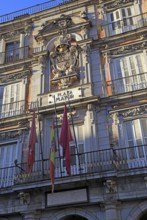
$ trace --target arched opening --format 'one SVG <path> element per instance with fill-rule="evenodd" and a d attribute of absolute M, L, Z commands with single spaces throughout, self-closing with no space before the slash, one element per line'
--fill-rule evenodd
<path fill-rule="evenodd" d="M 60 219 L 62 220 L 88 220 L 88 219 L 78 215 L 69 215 L 67 216 Z"/>
<path fill-rule="evenodd" d="M 141 216 L 140 220 L 147 220 L 147 212 L 145 213 Z"/>

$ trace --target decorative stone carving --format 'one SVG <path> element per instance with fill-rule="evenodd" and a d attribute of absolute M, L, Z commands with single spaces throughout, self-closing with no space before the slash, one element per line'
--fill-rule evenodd
<path fill-rule="evenodd" d="M 25 25 L 25 31 L 26 35 L 30 35 L 32 30 L 33 30 L 33 26 L 32 22 L 26 22 Z"/>
<path fill-rule="evenodd" d="M 0 39 L 10 39 L 14 38 L 18 36 L 20 36 L 20 34 L 24 31 L 20 30 L 17 30 L 13 31 L 3 34 L 0 35 Z"/>
<path fill-rule="evenodd" d="M 20 199 L 20 204 L 23 205 L 29 205 L 30 203 L 30 194 L 25 192 L 21 192 L 18 194 L 18 198 Z"/>
<path fill-rule="evenodd" d="M 36 41 L 43 40 L 44 37 L 42 37 L 48 33 L 51 33 L 51 31 L 58 30 L 58 31 L 60 34 L 64 34 L 67 33 L 67 27 L 68 29 L 71 25 L 72 21 L 71 17 L 70 17 L 66 15 L 62 14 L 59 18 L 51 22 L 49 21 L 47 21 L 41 25 L 41 29 L 37 35 L 35 37 Z"/>
<path fill-rule="evenodd" d="M 136 107 L 127 109 L 122 111 L 117 112 L 112 114 L 114 118 L 117 114 L 117 118 L 119 118 L 119 123 L 122 119 L 123 121 L 123 118 L 131 117 L 139 115 L 146 115 L 147 113 L 147 105 L 143 105 Z"/>
<path fill-rule="evenodd" d="M 80 18 L 87 19 L 87 13 L 85 11 L 81 11 L 80 16 L 82 17 Z"/>
<path fill-rule="evenodd" d="M 104 183 L 104 185 L 106 188 L 105 187 L 106 193 L 113 193 L 117 192 L 117 188 L 116 183 L 114 180 L 109 179 L 105 181 L 107 182 Z"/>
<path fill-rule="evenodd" d="M 85 44 L 82 48 L 82 52 L 83 56 L 85 62 L 88 63 L 89 61 L 89 56 L 90 46 L 88 43 L 86 46 Z"/>
<path fill-rule="evenodd" d="M 140 42 L 142 43 L 138 43 L 124 46 L 115 48 L 113 48 L 110 50 L 109 51 L 110 45 L 109 46 L 108 44 L 106 49 L 108 49 L 107 52 L 108 55 L 121 55 L 126 54 L 132 52 L 139 51 L 147 48 L 147 43 L 145 42 Z M 107 53 L 105 52 L 107 51 L 103 52 L 103 53 Z"/>
<path fill-rule="evenodd" d="M 112 0 L 110 5 L 110 2 L 106 2 L 105 0 L 104 0 L 100 2 L 104 3 L 102 4 L 107 4 L 108 3 L 108 5 L 105 5 L 105 9 L 108 10 L 109 10 L 119 7 L 119 8 L 124 5 L 125 7 L 125 4 L 130 3 L 134 3 L 134 0 L 117 0 L 112 2 Z"/>
<path fill-rule="evenodd" d="M 41 71 L 44 75 L 46 68 L 46 62 L 47 64 L 46 56 L 39 56 L 38 61 L 40 65 L 41 69 Z"/>
<path fill-rule="evenodd" d="M 65 34 L 67 35 L 60 35 L 58 39 L 54 42 L 54 48 L 50 53 L 51 64 L 51 68 L 52 80 L 55 80 L 61 78 L 59 82 L 61 88 L 65 88 L 69 87 L 72 83 L 71 79 L 70 81 L 70 76 L 78 76 L 79 70 L 79 64 L 78 60 L 79 54 L 78 48 L 76 44 L 74 45 L 71 44 L 71 35 L 69 34 Z M 69 76 L 69 78 L 67 78 L 65 77 Z"/>
<path fill-rule="evenodd" d="M 87 37 L 88 31 L 87 27 L 83 26 L 82 26 L 81 30 L 81 34 L 83 38 L 83 39 L 87 39 L 88 35 Z"/>
<path fill-rule="evenodd" d="M 53 22 L 57 29 L 58 28 L 67 28 L 71 26 L 71 21 L 72 21 L 70 17 L 66 15 L 62 14 L 59 19 L 58 19 Z"/>
<path fill-rule="evenodd" d="M 6 83 L 11 82 L 22 79 L 26 78 L 30 73 L 30 70 L 27 70 L 19 72 L 9 74 L 5 75 L 7 74 L 1 74 L 0 77 L 0 83 Z"/>

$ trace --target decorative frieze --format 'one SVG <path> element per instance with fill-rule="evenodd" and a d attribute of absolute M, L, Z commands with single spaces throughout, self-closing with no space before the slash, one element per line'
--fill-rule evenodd
<path fill-rule="evenodd" d="M 106 11 L 111 10 L 122 7 L 125 7 L 126 4 L 133 4 L 134 2 L 134 0 L 117 0 L 113 1 L 109 2 L 111 1 L 108 2 L 104 0 L 101 0 L 100 3 L 103 4 L 104 7 Z"/>
<path fill-rule="evenodd" d="M 0 77 L 0 83 L 6 83 L 15 81 L 16 83 L 16 80 L 24 79 L 25 78 L 30 74 L 30 70 L 26 70 L 24 71 L 18 72 L 7 74 L 1 74 Z"/>
<path fill-rule="evenodd" d="M 143 42 L 136 43 L 134 44 L 124 45 L 120 47 L 111 48 L 110 45 L 105 45 L 106 50 L 102 52 L 105 54 L 107 54 L 111 56 L 124 55 L 128 54 L 129 53 L 134 53 L 134 52 L 142 50 L 147 49 L 147 42 L 145 41 Z"/>
<path fill-rule="evenodd" d="M 147 105 L 142 105 L 140 106 L 127 108 L 126 111 L 124 108 L 122 111 L 120 110 L 116 112 L 112 112 L 112 114 L 110 110 L 110 115 L 112 119 L 113 117 L 114 121 L 117 121 L 117 123 L 121 123 L 125 118 L 130 117 L 139 116 L 143 116 L 147 115 Z"/>
<path fill-rule="evenodd" d="M 24 31 L 22 30 L 16 30 L 3 34 L 0 35 L 0 39 L 12 39 L 20 36 L 20 34 Z"/>

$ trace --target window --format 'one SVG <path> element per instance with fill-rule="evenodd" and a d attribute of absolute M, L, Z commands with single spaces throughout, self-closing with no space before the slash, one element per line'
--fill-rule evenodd
<path fill-rule="evenodd" d="M 22 100 L 23 96 L 24 96 L 22 92 L 23 88 L 23 84 L 21 83 L 18 83 L 9 85 L 1 87 L 0 88 L 0 104 L 1 113 L 0 117 L 6 117 L 16 115 L 22 113 L 23 113 L 24 108 L 25 108 L 24 104 L 24 100 Z M 25 94 L 25 91 L 24 92 Z"/>
<path fill-rule="evenodd" d="M 110 64 L 112 84 L 113 84 L 113 93 L 118 93 L 136 90 L 141 89 L 143 89 L 147 87 L 147 77 L 146 73 L 147 69 L 146 62 L 145 64 L 146 56 L 143 54 L 138 54 L 129 56 L 123 57 L 121 57 L 117 59 L 112 60 Z"/>
<path fill-rule="evenodd" d="M 6 62 L 10 61 L 8 62 L 13 61 L 20 59 L 19 58 L 19 50 L 20 42 L 18 41 L 14 42 L 8 43 L 6 45 L 6 58 L 5 56 Z"/>
<path fill-rule="evenodd" d="M 14 167 L 14 162 L 17 158 L 18 162 L 21 162 L 21 146 L 20 148 L 19 143 L 13 142 L 14 143 L 1 144 L 0 147 L 0 185 L 1 187 L 5 187 L 13 184 L 13 182 L 14 176 L 16 171 Z"/>
<path fill-rule="evenodd" d="M 136 27 L 134 25 L 135 23 L 135 19 L 137 19 L 133 17 L 135 14 L 133 6 L 132 7 L 122 8 L 112 12 L 108 14 L 108 20 L 110 24 L 109 27 L 110 35 L 112 35 L 122 33 L 127 31 L 132 30 Z"/>
<path fill-rule="evenodd" d="M 128 154 L 129 152 L 129 158 L 131 159 L 146 158 L 146 153 L 147 153 L 145 149 L 146 149 L 147 143 L 147 119 L 145 118 L 141 119 L 137 119 L 132 121 L 125 122 L 124 125 L 124 132 L 126 139 L 125 138 L 127 146 L 129 149 Z"/>

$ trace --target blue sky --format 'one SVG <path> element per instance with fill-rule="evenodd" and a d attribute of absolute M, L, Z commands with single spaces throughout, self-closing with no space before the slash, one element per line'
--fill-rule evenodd
<path fill-rule="evenodd" d="M 50 0 L 0 0 L 0 16 L 5 14 L 9 13 L 22 9 L 33 6 L 39 4 L 49 1 Z"/>

